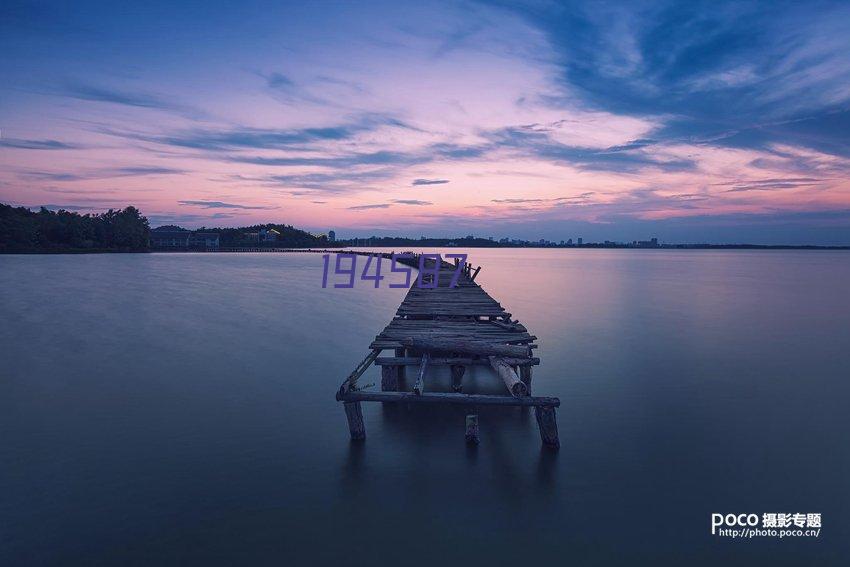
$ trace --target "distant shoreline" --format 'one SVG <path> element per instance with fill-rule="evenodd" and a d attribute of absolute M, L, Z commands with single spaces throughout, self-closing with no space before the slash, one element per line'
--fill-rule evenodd
<path fill-rule="evenodd" d="M 691 250 L 792 250 L 815 251 L 849 251 L 850 246 L 790 245 L 756 245 L 746 244 L 724 245 L 719 244 L 707 245 L 661 245 L 654 247 L 640 247 L 624 245 L 603 245 L 586 244 L 579 246 L 512 246 L 508 245 L 486 246 L 475 245 L 459 246 L 432 245 L 424 247 L 470 249 L 562 249 L 566 250 L 583 249 L 651 250 L 655 251 L 672 250 L 684 251 Z M 297 248 L 260 247 L 252 250 L 242 249 L 177 250 L 173 249 L 128 250 L 110 249 L 58 249 L 0 250 L 0 254 L 13 255 L 51 255 L 116 254 L 137 254 L 160 253 L 178 254 L 251 253 L 287 253 L 310 252 L 338 253 L 350 248 L 364 249 L 375 248 L 393 248 L 389 246 L 366 246 L 354 245 L 336 247 L 329 249 L 318 249 L 309 247 Z M 402 252 L 404 248 L 400 247 L 398 252 Z"/>

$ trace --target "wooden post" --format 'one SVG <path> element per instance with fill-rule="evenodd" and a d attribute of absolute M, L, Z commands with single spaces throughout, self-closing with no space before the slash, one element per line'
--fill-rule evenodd
<path fill-rule="evenodd" d="M 520 380 L 526 385 L 527 389 L 529 395 L 531 395 L 532 389 L 532 366 L 519 366 L 520 372 Z"/>
<path fill-rule="evenodd" d="M 395 356 L 400 358 L 405 356 L 405 347 L 395 348 Z M 405 377 L 405 366 L 401 365 L 398 369 L 398 379 L 403 380 Z"/>
<path fill-rule="evenodd" d="M 424 390 L 424 378 L 430 358 L 430 354 L 426 352 L 422 354 L 417 381 L 414 385 L 413 390 L 417 395 L 421 395 Z"/>
<path fill-rule="evenodd" d="M 555 410 L 553 406 L 535 406 L 535 414 L 541 437 L 543 444 L 549 448 L 557 450 L 560 446 L 558 434 Z"/>
<path fill-rule="evenodd" d="M 353 440 L 361 440 L 365 439 L 366 435 L 360 402 L 345 402 L 344 407 L 349 426 L 351 438 Z"/>
<path fill-rule="evenodd" d="M 454 392 L 462 392 L 462 379 L 465 373 L 466 367 L 462 365 L 452 365 L 451 368 L 452 384 L 452 388 Z"/>
<path fill-rule="evenodd" d="M 398 391 L 399 381 L 399 372 L 402 367 L 394 365 L 381 366 L 382 371 L 381 391 Z"/>
<path fill-rule="evenodd" d="M 465 439 L 468 444 L 479 445 L 479 435 L 478 414 L 471 414 L 466 416 L 466 420 Z"/>
<path fill-rule="evenodd" d="M 489 356 L 488 358 L 492 367 L 503 380 L 511 395 L 515 397 L 524 397 L 528 395 L 526 385 L 521 381 L 511 367 L 505 362 L 503 358 L 495 356 Z"/>

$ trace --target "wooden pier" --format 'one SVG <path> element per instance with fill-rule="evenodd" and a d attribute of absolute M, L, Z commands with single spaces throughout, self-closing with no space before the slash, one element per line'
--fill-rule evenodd
<path fill-rule="evenodd" d="M 341 385 L 336 395 L 337 400 L 343 402 L 352 440 L 363 440 L 366 434 L 360 402 L 455 404 L 471 407 L 466 419 L 465 437 L 468 443 L 478 444 L 479 420 L 474 408 L 478 406 L 511 406 L 534 407 L 543 446 L 556 449 L 560 446 L 554 409 L 560 405 L 559 398 L 532 396 L 532 369 L 541 362 L 534 354 L 536 336 L 532 334 L 474 281 L 481 268 L 464 267 L 455 287 L 449 287 L 458 265 L 442 261 L 439 271 L 438 287 L 421 288 L 414 282 L 393 318 L 370 345 L 370 352 Z M 467 367 L 474 365 L 489 366 L 495 379 L 500 379 L 506 387 L 503 395 L 471 394 L 463 393 L 463 379 Z M 431 391 L 427 370 L 433 366 L 450 366 L 453 392 Z M 358 388 L 358 380 L 371 365 L 381 366 L 381 392 Z M 414 383 L 412 391 L 400 391 L 400 382 L 407 372 Z M 397 260 L 414 268 L 419 268 L 420 256 Z M 433 259 L 426 259 L 425 267 L 432 271 L 436 267 Z M 388 259 L 391 254 L 373 254 L 357 251 L 361 255 L 380 255 Z M 392 356 L 381 356 L 387 350 Z M 424 284 L 434 284 L 429 278 Z"/>

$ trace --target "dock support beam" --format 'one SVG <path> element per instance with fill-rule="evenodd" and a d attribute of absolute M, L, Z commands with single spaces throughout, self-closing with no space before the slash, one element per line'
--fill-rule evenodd
<path fill-rule="evenodd" d="M 344 407 L 350 431 L 351 439 L 354 440 L 363 440 L 366 436 L 365 427 L 360 402 L 345 402 Z"/>
<path fill-rule="evenodd" d="M 452 365 L 451 367 L 452 387 L 453 391 L 458 393 L 462 391 L 462 379 L 465 373 L 466 367 L 462 365 Z"/>
<path fill-rule="evenodd" d="M 555 450 L 559 449 L 560 445 L 557 426 L 555 411 L 554 407 L 550 406 L 535 406 L 535 414 L 541 437 L 543 444 L 547 447 Z"/>
<path fill-rule="evenodd" d="M 398 367 L 398 373 L 397 375 L 400 380 L 403 380 L 405 377 L 405 367 L 406 366 L 402 365 Z M 406 349 L 402 347 L 395 349 L 395 357 L 400 358 L 404 357 Z"/>
<path fill-rule="evenodd" d="M 473 445 L 479 445 L 479 437 L 478 414 L 471 414 L 466 416 L 466 421 L 465 438 L 467 443 Z"/>
<path fill-rule="evenodd" d="M 422 356 L 417 380 L 413 387 L 414 394 L 420 395 L 425 391 L 424 382 L 425 374 L 427 370 L 430 359 L 430 354 L 426 351 Z"/>
<path fill-rule="evenodd" d="M 527 389 L 529 395 L 531 395 L 532 389 L 532 366 L 519 366 L 520 376 L 520 380 L 526 385 Z"/>

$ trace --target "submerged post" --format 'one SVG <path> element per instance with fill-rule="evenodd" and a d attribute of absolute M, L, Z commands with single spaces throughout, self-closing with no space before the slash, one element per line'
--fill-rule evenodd
<path fill-rule="evenodd" d="M 466 416 L 466 420 L 465 439 L 468 444 L 477 445 L 479 444 L 479 437 L 478 414 L 471 414 Z"/>
<path fill-rule="evenodd" d="M 361 440 L 365 439 L 366 435 L 360 402 L 344 402 L 344 407 L 349 426 L 351 438 L 353 440 Z"/>
<path fill-rule="evenodd" d="M 555 411 L 554 407 L 550 406 L 537 406 L 535 409 L 535 414 L 541 437 L 543 444 L 549 448 L 557 450 L 560 446 Z"/>

